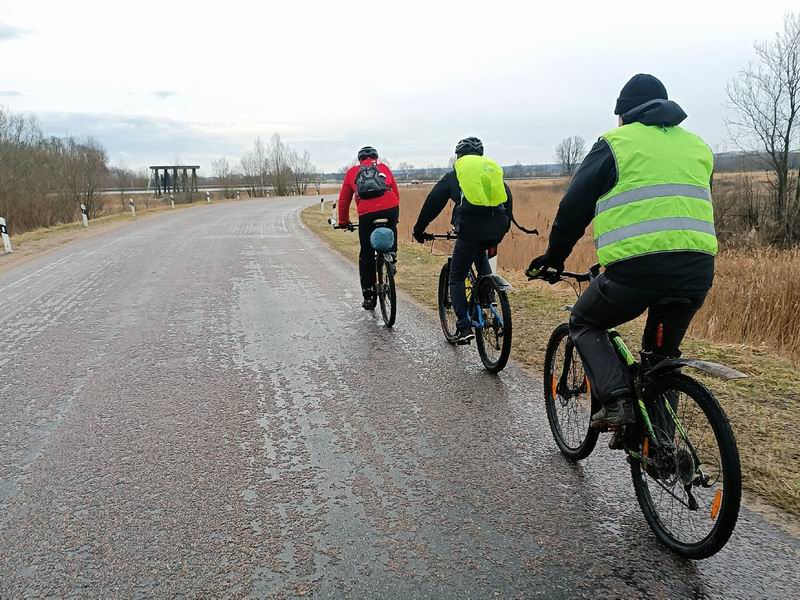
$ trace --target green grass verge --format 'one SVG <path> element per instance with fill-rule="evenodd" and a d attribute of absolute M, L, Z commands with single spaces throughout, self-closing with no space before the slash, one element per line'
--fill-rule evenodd
<path fill-rule="evenodd" d="M 692 373 L 711 388 L 725 410 L 732 425 L 741 456 L 744 487 L 766 499 L 769 503 L 795 515 L 800 515 L 800 448 L 797 443 L 796 425 L 800 422 L 800 376 L 797 365 L 789 360 L 771 355 L 766 348 L 714 344 L 690 337 L 683 344 L 684 355 L 723 363 L 752 375 L 747 379 L 729 382 Z M 567 286 L 554 288 L 540 282 L 528 282 L 518 273 L 502 272 L 514 287 L 510 293 L 514 326 L 512 357 L 530 370 L 533 377 L 540 378 L 545 348 L 551 332 L 567 315 L 562 306 L 575 301 L 575 294 Z M 437 304 L 436 287 L 444 257 L 431 255 L 430 247 L 400 242 L 397 284 L 419 302 L 435 309 Z M 358 238 L 356 234 L 333 230 L 327 223 L 328 214 L 319 214 L 318 206 L 303 210 L 302 217 L 307 226 L 348 258 L 356 261 L 358 253 Z M 638 347 L 644 321 L 640 319 L 619 328 L 632 350 Z"/>

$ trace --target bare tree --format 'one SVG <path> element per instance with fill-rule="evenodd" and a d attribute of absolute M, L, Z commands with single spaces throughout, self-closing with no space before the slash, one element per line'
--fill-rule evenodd
<path fill-rule="evenodd" d="M 764 155 L 765 165 L 771 173 L 769 183 L 771 192 L 770 207 L 770 226 L 773 243 L 787 245 L 800 241 L 800 168 L 796 174 L 792 172 L 790 159 L 793 147 L 800 137 L 800 14 L 787 14 L 784 19 L 784 29 L 771 40 L 758 42 L 754 45 L 757 61 L 741 71 L 738 77 L 728 83 L 727 95 L 735 116 L 727 121 L 728 130 L 739 147 L 743 149 L 755 145 Z"/>
<path fill-rule="evenodd" d="M 311 184 L 315 177 L 315 168 L 311 161 L 310 155 L 307 150 L 300 152 L 290 150 L 289 154 L 290 158 L 290 165 L 292 174 L 294 190 L 297 195 L 305 195 L 309 185 Z"/>
<path fill-rule="evenodd" d="M 575 172 L 578 165 L 585 155 L 586 151 L 586 142 L 581 136 L 575 135 L 564 139 L 555 147 L 555 159 L 561 166 L 563 176 L 564 175 L 572 176 Z"/>
<path fill-rule="evenodd" d="M 245 154 L 241 161 L 242 175 L 245 187 L 250 197 L 261 197 L 267 195 L 267 188 L 269 169 L 267 151 L 260 137 L 257 137 L 252 150 Z"/>
<path fill-rule="evenodd" d="M 232 188 L 232 183 L 233 179 L 230 165 L 225 157 L 211 161 L 211 168 L 213 175 L 216 179 L 216 183 L 222 190 L 224 198 L 229 199 L 233 198 L 234 194 Z"/>
<path fill-rule="evenodd" d="M 108 170 L 108 158 L 105 148 L 96 140 L 88 137 L 81 147 L 81 153 L 84 164 L 84 179 L 83 194 L 86 206 L 90 216 L 95 217 L 99 215 L 103 208 L 103 199 L 100 192 Z"/>
<path fill-rule="evenodd" d="M 404 181 L 408 181 L 409 176 L 412 170 L 414 170 L 414 166 L 406 162 L 401 162 L 397 165 L 397 169 L 402 176 Z"/>
<path fill-rule="evenodd" d="M 113 176 L 116 189 L 119 191 L 119 197 L 122 211 L 124 212 L 126 208 L 125 203 L 125 196 L 132 186 L 132 173 L 125 168 L 123 164 L 119 166 L 113 167 L 109 170 Z"/>
<path fill-rule="evenodd" d="M 100 189 L 108 183 L 109 176 L 106 151 L 99 142 L 90 138 L 80 141 L 71 138 L 45 137 L 35 118 L 13 114 L 0 107 L 0 212 L 16 233 L 77 219 L 80 203 L 85 203 L 91 217 L 95 217 L 104 209 Z"/>
<path fill-rule="evenodd" d="M 277 195 L 282 196 L 289 194 L 292 175 L 290 160 L 291 158 L 291 151 L 286 144 L 283 143 L 279 134 L 276 133 L 271 137 L 269 146 L 267 149 L 264 163 L 269 182 Z"/>

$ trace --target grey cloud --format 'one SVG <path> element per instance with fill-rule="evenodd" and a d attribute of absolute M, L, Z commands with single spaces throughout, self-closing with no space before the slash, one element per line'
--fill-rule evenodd
<path fill-rule="evenodd" d="M 23 29 L 4 23 L 0 23 L 0 41 L 13 40 L 21 37 L 29 33 L 27 30 Z"/>
<path fill-rule="evenodd" d="M 23 95 L 21 92 L 13 90 L 0 90 L 0 97 L 4 97 L 9 98 L 14 97 L 18 97 Z"/>
<path fill-rule="evenodd" d="M 215 132 L 208 131 L 203 124 L 156 117 L 98 114 L 45 112 L 37 114 L 43 129 L 50 135 L 83 137 L 90 136 L 98 140 L 106 147 L 113 163 L 122 160 L 130 167 L 169 162 L 177 155 L 206 166 L 212 159 L 222 156 L 235 157 L 241 156 L 252 143 L 252 139 L 241 140 Z"/>
<path fill-rule="evenodd" d="M 169 90 L 156 90 L 151 92 L 150 91 L 150 95 L 163 99 L 178 95 L 177 92 Z"/>
<path fill-rule="evenodd" d="M 157 117 L 79 113 L 39 112 L 37 116 L 43 129 L 47 134 L 59 136 L 92 137 L 101 142 L 108 151 L 112 162 L 123 163 L 132 168 L 169 162 L 177 155 L 206 169 L 202 174 L 210 174 L 210 160 L 225 156 L 234 163 L 252 148 L 253 140 L 260 135 L 265 141 L 275 131 L 282 128 L 280 123 L 259 124 L 243 134 L 240 127 L 234 132 L 232 127 L 227 131 L 224 123 L 208 124 Z M 358 136 L 320 135 L 283 135 L 284 140 L 294 148 L 308 150 L 317 165 L 330 171 L 352 160 L 351 155 L 365 142 Z"/>

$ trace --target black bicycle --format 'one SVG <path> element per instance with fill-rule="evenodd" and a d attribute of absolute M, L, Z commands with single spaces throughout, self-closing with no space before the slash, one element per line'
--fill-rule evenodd
<path fill-rule="evenodd" d="M 383 251 L 375 249 L 375 256 L 376 285 L 375 289 L 384 323 L 389 328 L 393 327 L 396 319 L 396 312 L 397 308 L 395 279 L 396 271 L 396 255 L 390 251 Z M 343 229 L 349 231 L 353 231 L 358 228 L 358 224 L 349 224 L 345 226 L 339 226 L 329 218 L 329 223 L 333 225 L 334 229 Z M 388 219 L 376 219 L 374 223 L 378 228 L 388 224 Z"/>
<path fill-rule="evenodd" d="M 499 373 L 506 365 L 511 351 L 512 333 L 512 325 L 511 310 L 507 293 L 511 285 L 498 275 L 491 274 L 478 277 L 473 264 L 465 281 L 469 315 L 475 331 L 475 340 L 481 360 L 486 370 L 492 373 Z M 452 258 L 448 257 L 447 262 L 442 266 L 438 284 L 438 309 L 443 332 L 446 340 L 452 344 L 456 344 L 457 320 L 452 304 L 449 287 L 450 266 Z M 445 234 L 425 234 L 424 239 L 431 240 L 440 239 L 453 241 L 457 240 L 457 235 L 453 233 Z"/>
<path fill-rule="evenodd" d="M 644 354 L 638 363 L 615 329 L 610 329 L 608 333 L 619 359 L 631 370 L 637 407 L 636 422 L 615 433 L 627 455 L 637 499 L 649 525 L 660 541 L 680 556 L 691 559 L 711 557 L 727 543 L 737 523 L 741 497 L 741 475 L 739 454 L 733 433 L 725 413 L 709 389 L 700 382 L 680 372 L 684 366 L 724 379 L 739 379 L 746 375 L 723 365 L 690 358 L 667 358 Z M 590 455 L 598 439 L 598 430 L 590 427 L 591 414 L 600 408 L 569 334 L 568 323 L 563 323 L 553 331 L 546 349 L 544 371 L 544 393 L 547 416 L 553 436 L 561 452 L 570 460 L 580 460 Z M 595 265 L 586 273 L 542 271 L 526 273 L 530 279 L 543 279 L 551 283 L 567 279 L 575 281 L 576 294 L 580 295 L 582 283 L 589 282 L 600 274 L 600 265 Z M 686 299 L 672 298 L 662 304 L 681 303 Z"/>

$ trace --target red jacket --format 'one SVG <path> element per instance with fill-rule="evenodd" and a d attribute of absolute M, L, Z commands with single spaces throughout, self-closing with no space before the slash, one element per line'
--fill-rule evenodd
<path fill-rule="evenodd" d="M 388 166 L 373 159 L 368 158 L 362 161 L 357 165 L 350 168 L 345 175 L 338 199 L 338 221 L 341 226 L 350 223 L 349 212 L 351 201 L 355 197 L 358 215 L 366 214 L 393 208 L 399 206 L 399 190 L 395 179 Z M 386 175 L 387 190 L 384 195 L 377 198 L 363 200 L 358 197 L 355 179 L 360 167 L 372 163 L 377 163 L 378 170 Z"/>

